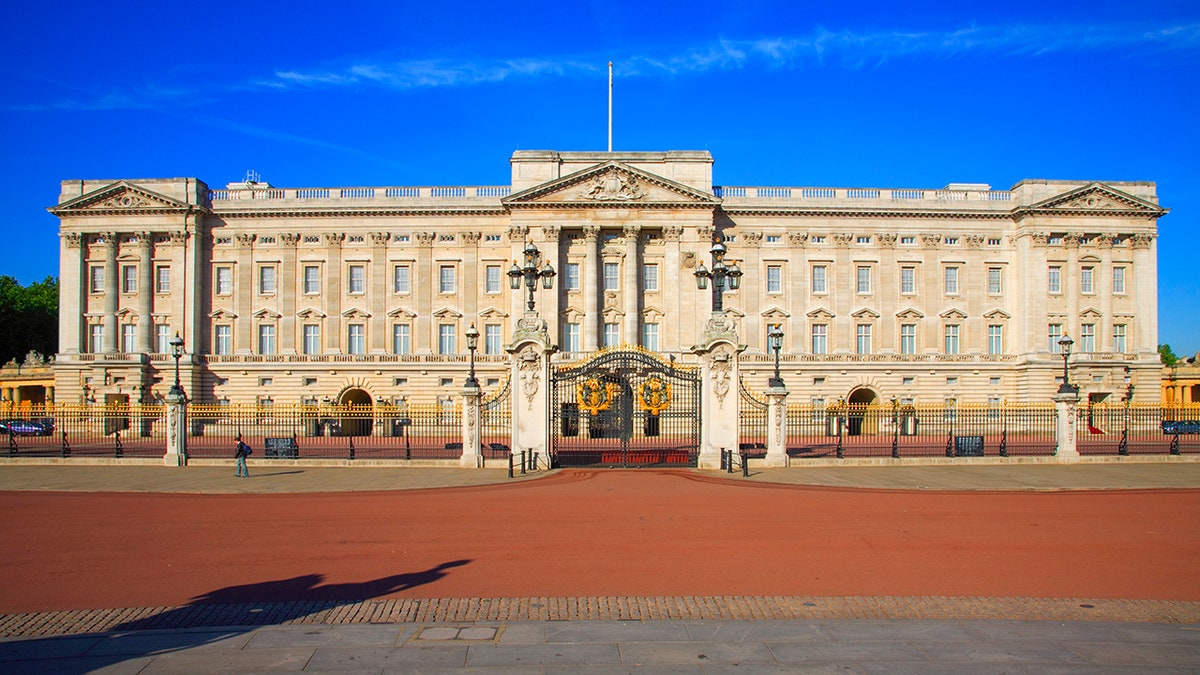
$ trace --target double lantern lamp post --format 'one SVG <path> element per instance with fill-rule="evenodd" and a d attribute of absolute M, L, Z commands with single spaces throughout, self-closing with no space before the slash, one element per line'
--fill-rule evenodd
<path fill-rule="evenodd" d="M 1063 360 L 1063 380 L 1058 390 L 1058 394 L 1075 394 L 1079 392 L 1075 386 L 1070 384 L 1069 377 L 1068 361 L 1070 356 L 1074 341 L 1070 336 L 1065 334 L 1058 341 Z"/>
<path fill-rule="evenodd" d="M 768 380 L 768 388 L 777 389 L 781 389 L 786 388 L 780 374 L 780 355 L 784 334 L 782 328 L 777 324 L 771 324 L 768 329 L 767 334 L 767 340 L 769 349 L 773 351 L 775 356 L 774 369 L 774 376 Z"/>
<path fill-rule="evenodd" d="M 712 310 L 714 314 L 723 313 L 723 302 L 722 297 L 725 290 L 737 290 L 740 286 L 740 282 L 743 272 L 733 260 L 727 265 L 724 259 L 727 250 L 723 243 L 717 241 L 710 250 L 713 261 L 713 266 L 711 271 L 706 268 L 702 261 L 694 273 L 697 281 L 697 287 L 701 290 L 707 289 L 710 279 L 712 283 Z"/>
<path fill-rule="evenodd" d="M 510 289 L 515 290 L 520 289 L 522 278 L 528 291 L 528 297 L 527 304 L 528 312 L 532 313 L 535 307 L 534 294 L 539 279 L 541 279 L 543 288 L 548 290 L 553 287 L 553 280 L 556 272 L 547 259 L 543 262 L 540 250 L 530 240 L 523 251 L 524 257 L 524 263 L 521 267 L 514 263 L 507 273 L 510 279 Z"/>
<path fill-rule="evenodd" d="M 470 389 L 479 389 L 479 383 L 476 378 L 475 369 L 475 353 L 477 349 L 479 336 L 480 334 L 473 322 L 466 332 L 467 344 L 470 356 L 469 374 L 465 382 L 465 388 Z"/>
<path fill-rule="evenodd" d="M 179 401 L 185 400 L 186 396 L 180 381 L 180 360 L 184 351 L 184 341 L 177 332 L 174 338 L 169 341 L 169 345 L 175 362 L 174 383 L 169 390 L 169 395 Z"/>

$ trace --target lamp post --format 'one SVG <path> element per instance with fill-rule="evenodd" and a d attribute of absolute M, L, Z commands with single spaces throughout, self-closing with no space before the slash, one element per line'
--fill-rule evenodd
<path fill-rule="evenodd" d="M 724 258 L 727 250 L 723 243 L 717 241 L 710 250 L 713 261 L 712 271 L 706 269 L 702 261 L 694 273 L 698 289 L 703 290 L 707 288 L 710 280 L 712 281 L 712 312 L 716 314 L 723 313 L 723 293 L 725 289 L 736 290 L 740 287 L 740 279 L 743 273 L 734 260 L 726 265 Z"/>
<path fill-rule="evenodd" d="M 780 355 L 784 334 L 781 328 L 778 324 L 773 324 L 768 327 L 767 336 L 768 347 L 773 351 L 775 356 L 774 369 L 774 376 L 768 380 L 768 387 L 781 389 L 786 387 L 780 375 Z"/>
<path fill-rule="evenodd" d="M 175 397 L 178 401 L 186 398 L 185 392 L 181 386 L 180 379 L 180 372 L 179 368 L 180 360 L 183 354 L 184 344 L 183 340 L 177 332 L 174 338 L 169 341 L 170 348 L 175 361 L 175 374 L 174 383 L 169 391 L 169 395 Z"/>
<path fill-rule="evenodd" d="M 507 273 L 510 278 L 510 288 L 517 291 L 521 286 L 522 278 L 528 291 L 527 307 L 529 313 L 533 313 L 535 305 L 534 294 L 538 279 L 542 280 L 543 288 L 548 290 L 553 287 L 553 277 L 557 274 L 548 261 L 543 261 L 540 250 L 530 240 L 523 251 L 525 264 L 518 266 L 515 261 Z"/>
<path fill-rule="evenodd" d="M 1058 391 L 1059 394 L 1073 394 L 1077 393 L 1077 389 L 1069 383 L 1069 376 L 1068 361 L 1074 341 L 1069 335 L 1064 334 L 1058 341 L 1062 355 L 1063 361 L 1063 381 Z"/>
<path fill-rule="evenodd" d="M 475 354 L 477 347 L 480 334 L 473 322 L 465 333 L 470 357 L 469 373 L 464 386 L 469 389 L 479 389 L 479 384 L 475 374 Z"/>

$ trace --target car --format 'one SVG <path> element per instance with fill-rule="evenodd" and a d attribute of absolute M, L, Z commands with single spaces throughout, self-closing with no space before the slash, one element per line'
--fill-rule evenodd
<path fill-rule="evenodd" d="M 47 424 L 43 422 L 27 420 L 12 419 L 8 420 L 0 421 L 0 434 L 6 435 L 25 436 L 47 436 L 52 434 L 52 424 Z"/>

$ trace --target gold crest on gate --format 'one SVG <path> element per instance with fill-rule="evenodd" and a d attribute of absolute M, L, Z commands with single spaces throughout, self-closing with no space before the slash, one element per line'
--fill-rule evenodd
<path fill-rule="evenodd" d="M 618 386 L 614 383 L 601 381 L 597 378 L 591 378 L 577 385 L 577 401 L 580 408 L 590 414 L 595 415 L 602 411 L 610 408 L 617 394 Z"/>
<path fill-rule="evenodd" d="M 657 416 L 661 411 L 665 410 L 671 405 L 672 387 L 670 383 L 665 383 L 658 377 L 652 376 L 640 385 L 637 390 L 637 402 L 640 408 L 648 411 L 653 415 Z"/>

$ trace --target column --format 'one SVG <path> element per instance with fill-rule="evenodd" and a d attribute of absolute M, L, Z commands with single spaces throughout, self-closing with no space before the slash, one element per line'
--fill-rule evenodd
<path fill-rule="evenodd" d="M 413 292 L 416 302 L 415 312 L 417 316 L 415 322 L 413 338 L 413 354 L 432 354 L 434 341 L 432 322 L 433 301 L 440 281 L 432 262 L 432 245 L 435 235 L 427 232 L 414 233 L 418 241 L 417 258 L 413 275 Z"/>
<path fill-rule="evenodd" d="M 682 318 L 684 314 L 681 293 L 685 288 L 694 288 L 694 283 L 690 274 L 682 268 L 680 252 L 680 238 L 682 234 L 682 228 L 675 225 L 663 226 L 664 250 L 663 265 L 659 273 L 660 294 L 663 299 L 663 308 L 665 315 L 661 328 L 660 345 L 664 351 L 675 351 L 683 349 L 682 338 Z"/>
<path fill-rule="evenodd" d="M 629 345 L 636 345 L 640 344 L 639 328 L 641 315 L 640 296 L 640 283 L 641 263 L 639 234 L 641 230 L 640 224 L 626 224 L 623 230 L 625 247 L 624 268 L 622 283 L 623 306 L 625 313 L 623 331 L 624 342 Z"/>
<path fill-rule="evenodd" d="M 478 300 L 481 294 L 485 292 L 484 285 L 487 279 L 481 279 L 479 267 L 478 245 L 482 235 L 480 232 L 466 232 L 459 234 L 463 245 L 463 292 L 459 294 L 463 304 L 460 309 L 464 316 L 460 330 L 464 335 L 468 326 L 476 322 L 479 310 Z M 463 339 L 462 348 L 465 348 L 465 336 Z"/>
<path fill-rule="evenodd" d="M 257 235 L 248 233 L 235 234 L 237 252 L 235 273 L 237 277 L 234 290 L 237 324 L 234 332 L 235 354 L 249 354 L 257 351 L 256 336 L 257 329 L 252 316 L 253 310 L 253 300 L 258 293 L 253 260 L 253 244 Z"/>
<path fill-rule="evenodd" d="M 1058 461 L 1067 463 L 1078 462 L 1080 457 L 1077 448 L 1077 411 L 1080 398 L 1077 392 L 1055 394 L 1053 398 L 1056 409 L 1056 450 L 1055 455 Z"/>
<path fill-rule="evenodd" d="M 104 313 L 104 352 L 109 353 L 117 352 L 120 339 L 116 314 L 120 289 L 119 269 L 116 261 L 118 248 L 118 233 L 110 232 L 104 235 L 105 241 L 105 280 Z"/>
<path fill-rule="evenodd" d="M 548 225 L 542 227 L 544 241 L 539 248 L 545 261 L 550 263 L 557 274 L 554 280 L 554 289 L 538 293 L 538 304 L 541 316 L 548 322 L 548 335 L 555 336 L 555 340 L 561 342 L 562 336 L 562 307 L 560 299 L 563 295 L 559 292 L 564 283 L 565 274 L 560 247 L 561 226 L 556 225 Z"/>
<path fill-rule="evenodd" d="M 291 231 L 278 234 L 277 239 L 281 248 L 281 260 L 279 276 L 280 310 L 281 318 L 279 324 L 279 354 L 296 354 L 296 329 L 297 297 L 303 297 L 303 274 L 297 267 L 297 245 L 299 241 L 299 235 Z"/>
<path fill-rule="evenodd" d="M 324 237 L 327 260 L 327 287 L 324 294 L 327 302 L 327 315 L 322 328 L 326 353 L 342 353 L 346 337 L 343 333 L 341 310 L 342 300 L 345 290 L 341 282 L 342 270 L 342 247 L 345 237 L 345 233 L 335 232 L 325 232 Z"/>
<path fill-rule="evenodd" d="M 389 345 L 390 330 L 387 312 L 387 300 L 390 290 L 390 277 L 391 271 L 387 262 L 387 247 L 391 238 L 390 232 L 370 232 L 372 246 L 371 261 L 368 273 L 369 312 L 371 316 L 368 328 L 369 353 L 378 354 L 387 354 Z"/>
<path fill-rule="evenodd" d="M 61 235 L 60 256 L 60 271 L 59 351 L 65 354 L 76 354 L 90 350 L 86 343 L 88 338 L 83 317 L 87 309 L 87 286 L 90 282 L 86 258 L 88 247 L 85 239 L 77 233 L 65 233 Z"/>
<path fill-rule="evenodd" d="M 582 344 L 584 352 L 592 352 L 598 349 L 599 344 L 600 326 L 598 303 L 599 297 L 602 292 L 601 287 L 602 273 L 599 266 L 599 243 L 600 227 L 593 225 L 586 225 L 583 229 L 586 256 L 581 275 L 581 283 L 584 300 L 584 320 Z"/>
<path fill-rule="evenodd" d="M 138 316 L 137 333 L 137 350 L 142 353 L 152 353 L 154 349 L 153 338 L 152 303 L 156 289 L 154 288 L 153 233 L 148 231 L 138 233 L 139 254 L 141 259 L 139 271 L 137 305 Z"/>

